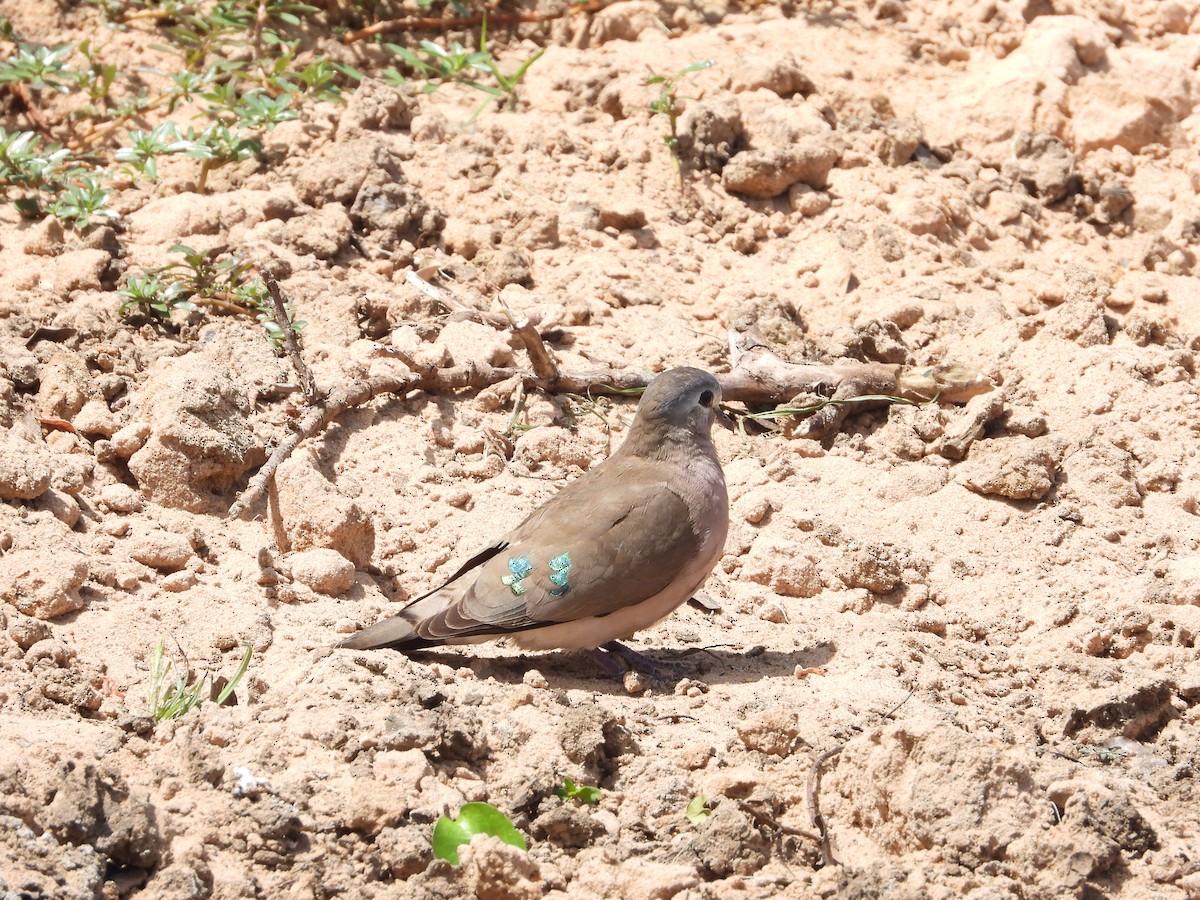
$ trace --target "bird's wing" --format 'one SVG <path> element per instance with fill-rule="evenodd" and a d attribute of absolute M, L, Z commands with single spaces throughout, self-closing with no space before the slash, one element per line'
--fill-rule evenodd
<path fill-rule="evenodd" d="M 606 477 L 577 481 L 540 508 L 504 539 L 509 544 L 478 567 L 475 582 L 464 591 L 437 592 L 409 608 L 412 613 L 424 613 L 414 625 L 415 637 L 430 643 L 471 635 L 496 635 L 594 616 L 603 616 L 653 597 L 669 585 L 698 553 L 702 542 L 684 501 L 662 481 L 647 479 L 642 472 L 610 469 Z"/>

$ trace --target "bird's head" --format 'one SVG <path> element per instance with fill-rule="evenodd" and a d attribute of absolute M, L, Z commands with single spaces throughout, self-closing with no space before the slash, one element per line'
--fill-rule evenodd
<path fill-rule="evenodd" d="M 717 379 L 709 373 L 693 367 L 679 367 L 664 372 L 653 380 L 643 394 L 625 445 L 625 451 L 652 456 L 654 449 L 664 444 L 699 439 L 708 442 L 714 420 L 727 418 L 718 409 L 721 399 L 721 388 Z"/>

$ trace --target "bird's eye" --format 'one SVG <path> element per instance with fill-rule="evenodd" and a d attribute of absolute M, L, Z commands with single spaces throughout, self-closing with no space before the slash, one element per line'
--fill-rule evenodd
<path fill-rule="evenodd" d="M 705 407 L 711 407 L 715 398 L 713 392 L 709 390 L 706 390 L 701 393 L 699 400 L 700 404 Z"/>

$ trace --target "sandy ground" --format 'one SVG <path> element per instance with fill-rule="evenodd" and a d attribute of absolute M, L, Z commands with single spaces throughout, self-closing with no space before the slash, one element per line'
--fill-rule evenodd
<path fill-rule="evenodd" d="M 301 898 L 1200 897 L 1200 400 L 1197 396 L 1200 220 L 1200 13 L 1174 0 L 913 0 L 679 5 L 631 0 L 507 36 L 506 69 L 543 44 L 514 111 L 490 110 L 466 127 L 479 95 L 453 86 L 425 95 L 369 82 L 344 104 L 318 103 L 267 137 L 264 158 L 218 170 L 201 196 L 190 160 L 113 199 L 122 219 L 82 236 L 0 210 L 0 697 L 0 894 L 6 897 Z M 385 397 L 345 414 L 280 468 L 273 515 L 225 516 L 240 489 L 304 411 L 290 370 L 251 320 L 179 313 L 164 327 L 116 314 L 127 275 L 168 263 L 174 243 L 233 251 L 273 270 L 306 322 L 302 349 L 323 389 L 405 368 L 377 348 L 394 345 L 427 364 L 529 365 L 522 345 L 506 328 L 454 320 L 405 280 L 413 266 L 442 265 L 463 295 L 538 313 L 561 369 L 730 368 L 725 328 L 748 313 L 787 358 L 967 365 L 997 386 L 968 403 L 858 411 L 822 442 L 783 432 L 718 433 L 734 518 L 725 554 L 706 586 L 716 610 L 689 605 L 633 643 L 684 671 L 665 685 L 625 687 L 581 654 L 526 654 L 498 644 L 419 655 L 330 650 L 330 644 L 443 579 L 621 440 L 635 401 L 531 394 L 514 417 L 515 383 L 452 395 Z M 246 641 L 254 654 L 236 706 L 205 705 L 172 723 L 147 718 L 148 654 L 164 636 L 198 672 L 233 672 Z M 432 822 L 473 799 L 497 805 L 531 841 L 528 853 L 483 840 L 455 868 L 430 856 Z M 692 165 L 681 190 L 645 78 L 712 57 L 717 64 L 685 80 L 681 146 Z M 15 4 L 10 16 L 25 37 L 53 44 L 96 32 L 95 9 Z M 563 776 L 604 789 L 595 808 L 554 796 Z M 155 29 L 146 22 L 121 39 L 152 60 Z M 826 818 L 833 861 L 823 859 L 809 797 Z M 329 51 L 369 71 L 378 58 L 332 45 Z M 693 824 L 684 809 L 702 793 L 712 814 Z M 11 105 L 4 128 L 28 127 Z"/>

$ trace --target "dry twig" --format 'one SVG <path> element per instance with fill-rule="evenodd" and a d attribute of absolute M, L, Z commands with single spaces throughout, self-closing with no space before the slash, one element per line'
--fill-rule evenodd
<path fill-rule="evenodd" d="M 833 865 L 840 864 L 833 854 L 827 823 L 820 808 L 819 795 L 821 779 L 824 765 L 844 750 L 847 742 L 843 742 L 833 748 L 822 753 L 815 758 L 806 789 L 807 804 L 811 822 L 817 830 L 824 865 Z M 893 716 L 913 695 L 914 691 L 910 690 L 901 701 L 879 718 L 881 722 Z"/>
<path fill-rule="evenodd" d="M 265 270 L 260 270 L 260 274 L 267 287 L 274 311 L 276 324 L 280 327 L 283 336 L 282 342 L 299 380 L 302 393 L 309 405 L 317 406 L 320 402 L 312 373 L 303 358 L 299 348 L 296 333 L 286 307 L 286 302 L 279 284 L 271 274 Z"/>
<path fill-rule="evenodd" d="M 301 421 L 296 431 L 281 442 L 230 509 L 230 516 L 238 516 L 259 499 L 277 468 L 304 439 L 316 435 L 343 412 L 385 394 L 402 395 L 418 389 L 430 394 L 446 394 L 464 390 L 478 390 L 510 380 L 517 380 L 525 389 L 557 394 L 631 394 L 646 387 L 656 374 L 631 371 L 600 370 L 574 373 L 560 371 L 533 324 L 524 316 L 508 311 L 509 325 L 521 338 L 528 350 L 532 370 L 475 363 L 443 369 L 419 365 L 412 357 L 395 348 L 380 348 L 380 353 L 398 357 L 411 371 L 405 375 L 379 376 L 355 382 L 327 396 L 321 406 L 315 406 Z M 905 391 L 905 372 L 897 366 L 846 361 L 832 364 L 794 364 L 780 358 L 768 348 L 753 323 L 741 323 L 729 332 L 734 369 L 720 377 L 724 400 L 745 403 L 784 402 L 804 392 L 827 393 L 836 399 Z M 927 381 L 947 372 L 940 397 L 957 401 L 992 388 L 989 381 L 955 369 L 923 370 Z M 463 306 L 450 295 L 411 272 L 408 281 L 428 296 L 450 309 Z M 846 411 L 834 406 L 836 415 L 827 416 L 806 433 L 814 437 L 840 422 Z M 279 312 L 281 324 L 288 320 Z"/>

